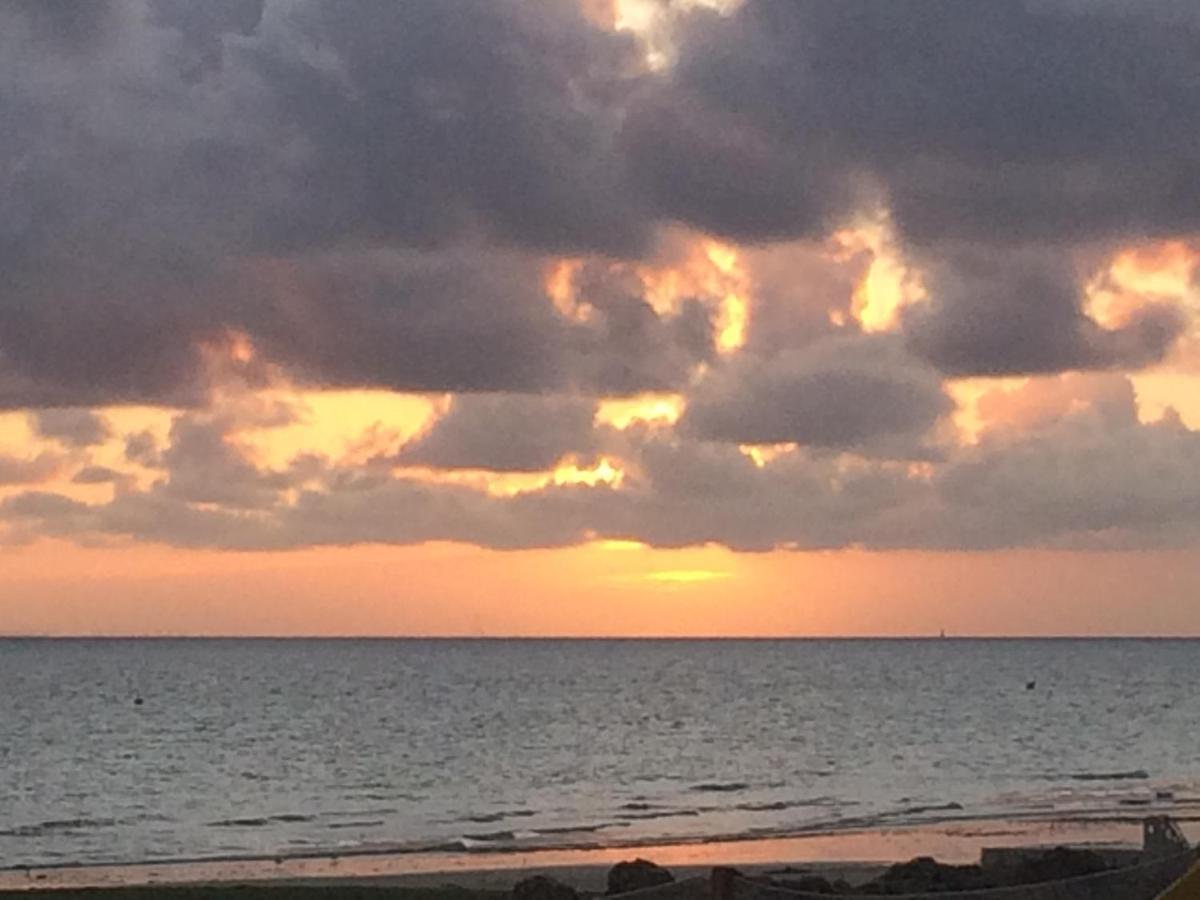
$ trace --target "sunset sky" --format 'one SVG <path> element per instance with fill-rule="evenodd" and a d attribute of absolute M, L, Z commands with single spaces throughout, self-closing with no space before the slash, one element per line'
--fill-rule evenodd
<path fill-rule="evenodd" d="M 786 635 L 1200 634 L 1200 5 L 1186 2 L 889 0 L 5 0 L 0 18 L 0 634 Z"/>

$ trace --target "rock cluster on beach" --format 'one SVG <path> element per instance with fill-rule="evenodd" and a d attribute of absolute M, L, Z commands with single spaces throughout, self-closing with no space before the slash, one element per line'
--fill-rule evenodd
<path fill-rule="evenodd" d="M 640 859 L 619 862 L 608 871 L 606 882 L 606 895 L 618 895 L 674 883 L 675 879 L 670 871 L 648 860 Z M 524 879 L 516 884 L 512 891 L 512 900 L 579 900 L 580 895 L 574 888 L 551 877 L 539 875 Z"/>
<path fill-rule="evenodd" d="M 930 857 L 921 857 L 891 866 L 870 881 L 854 885 L 840 879 L 833 879 L 802 869 L 747 879 L 765 886 L 784 887 L 792 891 L 842 896 L 920 895 L 1030 885 L 1093 874 L 1110 868 L 1102 856 L 1090 850 L 1059 847 L 1021 859 L 1017 864 L 1003 866 L 955 865 L 940 863 Z M 606 896 L 617 896 L 672 884 L 676 881 L 670 871 L 650 861 L 641 858 L 618 863 L 608 871 Z M 583 896 L 570 886 L 545 876 L 534 876 L 519 882 L 512 891 L 512 900 L 579 900 Z"/>
<path fill-rule="evenodd" d="M 638 858 L 632 861 L 621 861 L 610 869 L 607 878 L 607 895 L 621 894 L 674 882 L 674 877 L 670 871 L 648 860 Z"/>
<path fill-rule="evenodd" d="M 1007 868 L 985 868 L 978 865 L 951 865 L 938 862 L 930 857 L 921 857 L 891 866 L 879 876 L 863 884 L 853 886 L 843 881 L 831 881 L 814 874 L 799 874 L 782 879 L 774 878 L 770 882 L 795 890 L 834 895 L 905 895 L 977 890 L 1035 884 L 1088 875 L 1103 871 L 1109 867 L 1101 856 L 1089 850 L 1058 847 Z"/>

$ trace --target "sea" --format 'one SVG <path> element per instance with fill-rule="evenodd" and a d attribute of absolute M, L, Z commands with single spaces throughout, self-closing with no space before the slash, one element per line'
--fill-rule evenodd
<path fill-rule="evenodd" d="M 765 838 L 970 820 L 1131 820 L 1158 811 L 1192 822 L 1200 815 L 1200 640 L 404 640 L 0 639 L 0 866 L 11 867 L 296 856 L 336 853 L 451 853 L 624 846 Z"/>

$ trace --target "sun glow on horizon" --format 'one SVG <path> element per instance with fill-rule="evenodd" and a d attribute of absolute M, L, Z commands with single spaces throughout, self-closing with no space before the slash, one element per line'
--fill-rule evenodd
<path fill-rule="evenodd" d="M 724 580 L 735 577 L 732 572 L 697 569 L 687 569 L 683 570 L 661 570 L 648 573 L 641 577 L 647 581 L 671 585 L 685 585 Z"/>

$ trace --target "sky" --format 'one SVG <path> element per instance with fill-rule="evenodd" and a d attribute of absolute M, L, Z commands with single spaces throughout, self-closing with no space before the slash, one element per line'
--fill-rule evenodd
<path fill-rule="evenodd" d="M 1183 0 L 889 0 L 70 0 L 2 0 L 0 21 L 0 634 L 741 635 L 1200 634 L 1200 6 Z"/>

